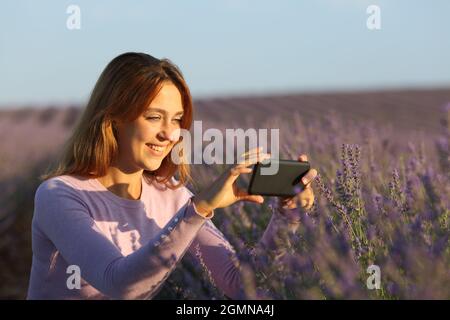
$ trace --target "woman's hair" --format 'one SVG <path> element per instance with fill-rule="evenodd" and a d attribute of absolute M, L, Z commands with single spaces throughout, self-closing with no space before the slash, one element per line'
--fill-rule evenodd
<path fill-rule="evenodd" d="M 133 121 L 139 117 L 145 111 L 161 89 L 164 83 L 170 82 L 176 86 L 181 94 L 184 113 L 181 123 L 181 128 L 189 130 L 192 122 L 192 98 L 188 87 L 179 68 L 168 59 L 159 59 L 147 54 L 130 52 L 119 55 L 108 64 L 100 76 L 92 92 L 86 107 L 76 124 L 71 137 L 66 141 L 58 158 L 51 168 L 48 168 L 46 173 L 40 176 L 41 181 L 60 175 L 72 174 L 94 178 L 101 177 L 107 174 L 107 169 L 118 154 L 117 133 L 117 123 L 123 123 Z M 150 182 L 154 180 L 173 189 L 192 181 L 188 164 L 184 161 L 178 165 L 172 163 L 170 153 L 163 159 L 159 168 L 154 171 L 144 170 L 144 177 Z M 172 178 L 178 170 L 179 183 L 174 186 Z M 179 156 L 184 156 L 183 148 Z M 175 145 L 182 142 L 181 138 Z"/>

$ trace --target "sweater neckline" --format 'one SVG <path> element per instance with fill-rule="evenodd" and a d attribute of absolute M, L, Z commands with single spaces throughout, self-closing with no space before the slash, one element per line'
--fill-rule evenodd
<path fill-rule="evenodd" d="M 106 188 L 97 178 L 93 178 L 89 180 L 92 185 L 98 190 L 106 197 L 115 203 L 121 206 L 126 207 L 138 208 L 144 206 L 144 199 L 148 198 L 147 193 L 147 185 L 142 174 L 141 178 L 142 188 L 140 198 L 135 200 L 129 199 L 124 198 L 117 195 Z"/>

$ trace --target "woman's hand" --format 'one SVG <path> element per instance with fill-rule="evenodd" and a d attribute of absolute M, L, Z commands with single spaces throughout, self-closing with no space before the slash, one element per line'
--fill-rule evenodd
<path fill-rule="evenodd" d="M 207 216 L 212 210 L 229 206 L 238 201 L 249 201 L 261 204 L 264 202 L 264 198 L 259 195 L 249 195 L 246 190 L 238 188 L 235 182 L 240 174 L 251 173 L 253 169 L 248 167 L 252 165 L 270 158 L 270 154 L 262 153 L 262 147 L 253 149 L 241 156 L 243 159 L 236 165 L 234 165 L 227 170 L 209 186 L 203 191 L 194 197 L 193 201 L 198 212 L 203 215 Z"/>
<path fill-rule="evenodd" d="M 310 169 L 302 179 L 302 182 L 305 188 L 299 192 L 299 193 L 292 197 L 279 197 L 279 205 L 278 209 L 293 209 L 297 208 L 298 202 L 299 202 L 302 209 L 309 210 L 313 206 L 315 198 L 313 190 L 311 186 L 312 182 L 317 175 L 317 169 Z M 297 161 L 308 161 L 307 155 L 300 155 Z M 283 210 L 279 211 L 283 213 Z"/>

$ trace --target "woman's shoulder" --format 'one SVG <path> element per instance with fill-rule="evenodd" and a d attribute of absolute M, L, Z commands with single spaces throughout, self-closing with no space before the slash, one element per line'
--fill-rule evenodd
<path fill-rule="evenodd" d="M 75 175 L 60 175 L 48 179 L 42 182 L 38 187 L 36 191 L 36 197 L 47 197 L 53 195 L 51 194 L 66 193 L 75 194 L 80 192 L 84 189 L 88 188 L 89 184 L 89 178 L 79 176 Z"/>
<path fill-rule="evenodd" d="M 32 225 L 34 230 L 39 230 L 47 235 L 52 234 L 55 229 L 64 229 L 70 224 L 75 225 L 77 222 L 86 221 L 85 218 L 92 218 L 90 205 L 81 189 L 77 187 L 77 181 L 83 181 L 78 178 L 66 175 L 61 175 L 50 178 L 42 182 L 37 188 L 34 199 L 34 206 L 33 221 Z"/>
<path fill-rule="evenodd" d="M 89 209 L 81 193 L 81 190 L 74 185 L 74 181 L 76 184 L 77 178 L 70 176 L 62 175 L 50 178 L 42 182 L 38 187 L 35 193 L 34 200 L 34 211 L 33 220 L 42 226 L 44 225 L 52 225 L 54 221 L 61 221 L 61 217 L 67 217 L 75 212 L 84 214 L 89 213 Z"/>

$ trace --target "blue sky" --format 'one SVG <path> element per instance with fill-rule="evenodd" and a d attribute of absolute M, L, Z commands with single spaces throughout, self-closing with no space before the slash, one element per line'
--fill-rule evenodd
<path fill-rule="evenodd" d="M 428 87 L 450 87 L 450 0 L 334 0 L 286 1 L 245 0 L 147 1 L 51 0 L 31 1 L 2 1 L 0 16 L 0 106 L 12 104 L 82 103 L 86 101 L 101 71 L 112 58 L 125 51 L 142 51 L 159 58 L 167 57 L 177 64 L 182 70 L 195 98 L 214 96 L 269 93 Z M 366 28 L 367 8 L 372 3 L 381 8 L 381 30 L 371 31 Z M 67 7 L 72 4 L 79 5 L 81 12 L 81 30 L 70 30 L 66 28 Z"/>

